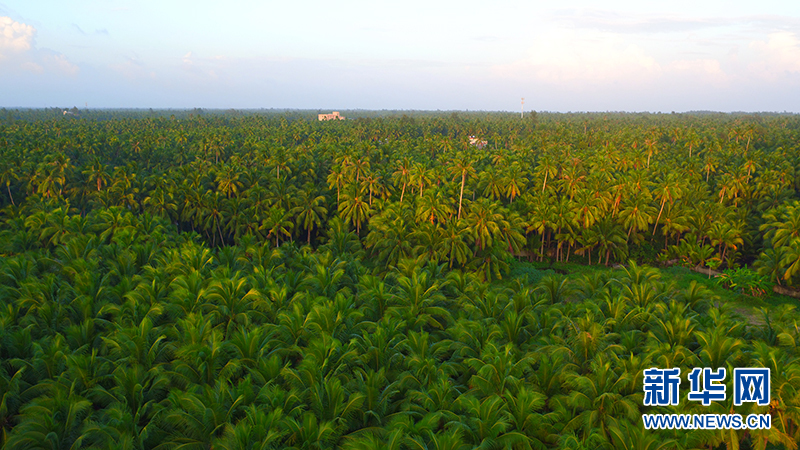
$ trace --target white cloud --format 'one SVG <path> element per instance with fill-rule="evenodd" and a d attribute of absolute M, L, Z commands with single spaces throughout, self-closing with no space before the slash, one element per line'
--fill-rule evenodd
<path fill-rule="evenodd" d="M 686 77 L 686 79 L 690 79 L 695 83 L 703 83 L 726 84 L 730 82 L 730 78 L 724 71 L 719 60 L 715 59 L 684 59 L 671 62 L 665 69 L 671 77 Z"/>
<path fill-rule="evenodd" d="M 750 64 L 749 68 L 754 75 L 758 78 L 774 81 L 787 75 L 800 75 L 800 41 L 794 32 L 777 32 L 769 35 L 767 41 L 756 41 L 751 43 L 749 47 L 755 51 L 757 60 Z"/>
<path fill-rule="evenodd" d="M 137 55 L 132 55 L 134 56 L 127 57 L 124 62 L 110 65 L 109 67 L 130 81 L 133 81 L 145 79 L 157 79 L 155 71 L 151 70 L 147 66 Z"/>
<path fill-rule="evenodd" d="M 0 17 L 0 56 L 10 53 L 16 53 L 25 52 L 31 49 L 36 29 L 32 26 L 17 22 L 8 17 Z"/>
<path fill-rule="evenodd" d="M 628 42 L 617 36 L 604 34 L 589 35 L 579 32 L 560 31 L 536 41 L 528 50 L 529 56 L 510 64 L 493 66 L 493 72 L 497 75 L 512 78 L 535 78 L 540 81 L 558 85 L 578 82 L 623 82 L 639 84 L 656 76 L 661 70 L 659 63 L 636 44 Z"/>
<path fill-rule="evenodd" d="M 36 74 L 53 73 L 60 75 L 75 76 L 79 71 L 79 67 L 70 62 L 65 55 L 46 49 L 38 49 L 35 45 L 36 30 L 33 26 L 15 21 L 9 17 L 0 17 L 0 59 L 3 63 L 0 67 L 1 71 L 16 71 L 20 70 Z"/>
<path fill-rule="evenodd" d="M 553 15 L 555 20 L 569 27 L 615 33 L 638 34 L 679 33 L 723 26 L 730 24 L 733 20 L 718 17 L 708 18 L 670 14 L 661 12 L 645 14 L 586 8 L 578 9 L 565 9 L 558 11 Z"/>
<path fill-rule="evenodd" d="M 181 68 L 190 75 L 199 79 L 206 79 L 215 80 L 219 79 L 219 71 L 225 67 L 226 59 L 224 56 L 217 56 L 209 58 L 199 57 L 195 55 L 192 51 L 188 51 L 181 59 L 182 63 Z"/>
<path fill-rule="evenodd" d="M 40 65 L 36 63 L 29 61 L 22 63 L 20 67 L 24 70 L 37 74 L 40 74 L 44 72 L 44 68 Z"/>
<path fill-rule="evenodd" d="M 47 54 L 42 57 L 42 62 L 51 70 L 65 75 L 74 76 L 78 74 L 80 68 L 68 61 L 66 57 L 62 54 Z"/>

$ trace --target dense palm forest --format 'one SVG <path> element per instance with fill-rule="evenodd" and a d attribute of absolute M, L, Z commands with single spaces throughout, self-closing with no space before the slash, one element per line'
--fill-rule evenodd
<path fill-rule="evenodd" d="M 0 446 L 11 449 L 280 449 L 593 449 L 796 448 L 800 433 L 800 317 L 791 304 L 762 309 L 757 320 L 740 315 L 703 283 L 676 286 L 657 266 L 679 266 L 720 271 L 731 296 L 770 296 L 773 285 L 790 290 L 800 282 L 800 117 L 794 115 L 650 114 L 532 114 L 525 118 L 499 113 L 347 114 L 349 121 L 319 122 L 309 113 L 74 111 L 0 111 Z M 734 406 L 732 396 L 707 406 L 686 399 L 687 387 L 678 406 L 643 406 L 643 369 L 679 367 L 684 380 L 693 367 L 770 367 L 771 404 Z M 667 431 L 644 430 L 642 413 L 732 413 L 770 413 L 773 427 L 765 430 Z M 469 135 L 488 141 L 484 147 L 470 145 Z M 563 267 L 596 267 L 571 275 Z"/>

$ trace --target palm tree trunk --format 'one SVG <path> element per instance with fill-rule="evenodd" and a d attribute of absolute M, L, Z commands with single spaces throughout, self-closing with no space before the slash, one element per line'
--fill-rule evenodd
<path fill-rule="evenodd" d="M 652 235 L 654 236 L 655 234 L 658 222 L 663 211 L 663 208 L 665 204 L 666 199 L 662 199 L 662 202 L 660 210 L 656 220 L 654 224 L 654 229 Z"/>
<path fill-rule="evenodd" d="M 461 220 L 460 219 L 461 212 L 462 208 L 463 192 L 464 188 L 466 171 L 462 170 L 462 180 L 460 192 L 459 205 L 459 209 L 457 219 Z"/>
<path fill-rule="evenodd" d="M 557 239 L 556 248 L 556 262 L 560 262 L 561 252 L 561 242 L 557 240 L 559 239 L 557 237 L 560 233 L 560 226 L 556 231 L 556 241 Z"/>
<path fill-rule="evenodd" d="M 10 199 L 12 203 L 12 205 L 16 206 L 12 195 L 10 189 L 10 184 L 7 184 L 7 189 Z"/>
<path fill-rule="evenodd" d="M 540 262 L 543 261 L 544 249 L 545 239 L 546 231 L 542 234 L 541 239 L 542 239 L 540 251 L 539 260 Z"/>

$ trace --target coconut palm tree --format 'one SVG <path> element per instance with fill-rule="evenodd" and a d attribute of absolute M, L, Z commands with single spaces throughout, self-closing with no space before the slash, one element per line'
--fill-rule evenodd
<path fill-rule="evenodd" d="M 461 219 L 461 215 L 463 198 L 464 187 L 468 176 L 473 176 L 475 173 L 475 168 L 473 162 L 468 155 L 456 158 L 453 162 L 453 164 L 450 168 L 450 172 L 456 177 L 461 176 L 461 183 L 459 197 L 459 203 L 457 219 Z"/>
<path fill-rule="evenodd" d="M 238 167 L 228 164 L 216 172 L 216 176 L 217 190 L 227 197 L 230 198 L 239 194 L 243 187 L 243 183 L 240 179 L 240 171 Z"/>
<path fill-rule="evenodd" d="M 417 223 L 427 221 L 432 224 L 446 222 L 452 215 L 453 211 L 443 191 L 439 189 L 430 189 L 423 198 L 422 196 L 417 203 L 416 218 Z"/>
<path fill-rule="evenodd" d="M 762 252 L 754 263 L 753 267 L 756 269 L 758 274 L 764 276 L 768 276 L 770 280 L 774 280 L 779 286 L 784 276 L 784 269 L 783 262 L 786 258 L 786 247 L 779 247 L 774 249 L 767 249 Z"/>
<path fill-rule="evenodd" d="M 527 436 L 512 430 L 506 405 L 499 396 L 492 396 L 481 401 L 473 396 L 462 397 L 461 402 L 466 411 L 466 420 L 460 421 L 455 424 L 468 436 L 469 441 L 478 448 L 491 448 L 495 446 L 503 448 L 512 448 L 518 445 L 523 445 L 528 442 Z"/>
<path fill-rule="evenodd" d="M 402 184 L 400 201 L 402 204 L 406 187 L 411 180 L 411 176 L 412 170 L 413 165 L 411 161 L 408 157 L 404 157 L 400 160 L 398 169 L 392 174 L 392 178 L 397 182 Z"/>
<path fill-rule="evenodd" d="M 83 170 L 82 174 L 87 177 L 87 182 L 93 185 L 96 185 L 96 191 L 101 191 L 103 184 L 107 184 L 110 176 L 106 167 L 100 160 L 98 157 L 94 157 L 90 166 Z"/>
<path fill-rule="evenodd" d="M 363 194 L 359 188 L 354 185 L 352 189 L 345 193 L 338 207 L 340 217 L 345 221 L 350 222 L 356 227 L 356 234 L 360 234 L 361 225 L 367 221 L 372 212 L 372 210 L 368 202 L 363 198 Z"/>
<path fill-rule="evenodd" d="M 321 227 L 323 221 L 327 216 L 328 210 L 324 205 L 325 197 L 321 195 L 316 195 L 310 190 L 299 190 L 297 204 L 289 213 L 297 218 L 295 220 L 298 229 L 303 229 L 307 230 L 307 242 L 310 246 L 311 240 L 311 232 L 314 226 Z"/>
<path fill-rule="evenodd" d="M 462 221 L 451 220 L 447 222 L 442 230 L 442 236 L 437 248 L 437 250 L 442 257 L 448 260 L 449 268 L 452 268 L 455 261 L 461 267 L 467 262 L 470 252 L 467 243 L 467 239 L 469 235 L 469 230 Z"/>
<path fill-rule="evenodd" d="M 250 322 L 251 303 L 258 298 L 259 294 L 256 290 L 249 287 L 246 278 L 235 272 L 233 275 L 218 279 L 212 279 L 205 292 L 206 302 L 203 306 L 207 313 L 223 327 L 226 339 L 232 335 L 235 326 L 247 326 Z"/>
<path fill-rule="evenodd" d="M 552 157 L 549 155 L 543 155 L 537 162 L 537 164 L 534 170 L 534 176 L 543 178 L 542 187 L 542 193 L 544 193 L 547 186 L 548 178 L 554 178 L 558 173 L 559 168 Z"/>
<path fill-rule="evenodd" d="M 493 239 L 497 237 L 500 233 L 500 225 L 503 220 L 503 216 L 498 210 L 498 206 L 487 199 L 482 198 L 470 204 L 469 209 L 469 213 L 465 219 L 467 228 L 469 230 L 478 250 L 482 250 L 492 246 Z"/>
<path fill-rule="evenodd" d="M 444 307 L 446 298 L 439 290 L 438 282 L 430 280 L 426 272 L 413 272 L 410 277 L 403 276 L 398 279 L 399 290 L 394 294 L 393 302 L 398 305 L 388 309 L 387 313 L 404 319 L 411 330 L 420 330 L 425 326 L 443 329 L 451 319 L 451 313 Z"/>
<path fill-rule="evenodd" d="M 56 381 L 47 384 L 44 390 L 45 394 L 31 401 L 21 408 L 17 423 L 9 434 L 5 443 L 7 448 L 69 448 L 86 444 L 91 445 L 91 436 L 87 435 L 86 430 L 92 416 L 92 402 L 62 383 Z"/>
<path fill-rule="evenodd" d="M 593 429 L 598 428 L 604 440 L 611 440 L 611 430 L 619 427 L 626 421 L 634 422 L 639 412 L 638 405 L 642 397 L 641 393 L 629 395 L 624 395 L 624 387 L 628 382 L 629 374 L 619 373 L 615 370 L 610 361 L 606 361 L 598 355 L 592 362 L 592 371 L 587 375 L 573 374 L 567 377 L 566 384 L 573 389 L 567 397 L 567 404 L 575 409 L 578 413 L 567 424 L 566 428 L 570 430 L 580 430 L 585 438 L 589 437 Z"/>
<path fill-rule="evenodd" d="M 341 188 L 345 179 L 345 173 L 340 165 L 334 165 L 331 169 L 330 173 L 327 178 L 328 185 L 331 190 L 334 185 L 337 191 L 337 205 L 340 201 L 340 194 Z"/>
<path fill-rule="evenodd" d="M 628 227 L 627 239 L 630 240 L 631 234 L 635 231 L 637 232 L 641 230 L 647 229 L 648 225 L 653 221 L 653 216 L 655 212 L 655 208 L 650 203 L 650 198 L 649 191 L 644 190 L 644 193 L 639 193 L 630 198 L 625 207 L 620 211 L 619 216 L 624 226 Z"/>
<path fill-rule="evenodd" d="M 741 237 L 741 231 L 736 227 L 726 222 L 715 222 L 711 227 L 708 233 L 711 243 L 719 248 L 719 257 L 721 261 L 725 261 L 726 252 L 730 249 L 735 250 L 737 249 L 737 245 L 743 244 L 743 240 Z"/>
<path fill-rule="evenodd" d="M 419 190 L 419 197 L 422 198 L 424 191 L 424 186 L 431 183 L 431 171 L 424 165 L 419 163 L 415 163 L 412 167 L 410 178 L 410 182 L 414 184 Z"/>
<path fill-rule="evenodd" d="M 280 240 L 282 237 L 291 238 L 292 234 L 293 223 L 290 218 L 292 216 L 279 206 L 274 206 L 269 208 L 265 217 L 262 221 L 258 231 L 265 232 L 265 237 L 269 240 L 274 238 L 276 247 L 280 246 Z"/>
<path fill-rule="evenodd" d="M 605 254 L 605 265 L 608 266 L 610 257 L 613 251 L 618 260 L 624 258 L 627 252 L 627 242 L 624 231 L 618 223 L 607 218 L 598 222 L 592 230 L 588 231 L 596 237 L 596 244 L 600 250 L 600 255 Z"/>
<path fill-rule="evenodd" d="M 658 184 L 655 191 L 655 195 L 661 199 L 659 212 L 656 218 L 652 235 L 654 235 L 666 203 L 668 200 L 671 204 L 681 196 L 681 188 L 676 176 L 671 173 L 665 176 L 661 183 Z"/>
<path fill-rule="evenodd" d="M 509 199 L 510 203 L 513 203 L 514 199 L 522 194 L 525 190 L 528 182 L 527 175 L 518 162 L 514 162 L 506 172 L 504 178 L 505 190 L 505 194 Z"/>
<path fill-rule="evenodd" d="M 577 192 L 575 200 L 573 204 L 575 218 L 578 224 L 585 230 L 589 229 L 597 220 L 600 212 L 599 207 L 600 202 L 596 196 L 593 193 L 586 189 L 582 189 Z"/>
<path fill-rule="evenodd" d="M 496 168 L 491 168 L 481 173 L 481 179 L 479 184 L 483 186 L 483 194 L 493 200 L 497 200 L 502 197 L 506 184 L 504 178 Z"/>

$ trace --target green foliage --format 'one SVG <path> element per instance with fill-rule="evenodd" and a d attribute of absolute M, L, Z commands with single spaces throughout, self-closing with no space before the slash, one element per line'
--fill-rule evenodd
<path fill-rule="evenodd" d="M 545 277 L 556 273 L 551 269 L 539 269 L 530 264 L 513 261 L 510 268 L 509 278 L 522 281 L 529 285 L 536 285 Z"/>
<path fill-rule="evenodd" d="M 766 276 L 759 275 L 759 273 L 745 267 L 744 268 L 726 269 L 723 273 L 716 277 L 717 284 L 740 293 L 756 297 L 760 297 L 766 294 L 767 291 L 770 290 L 772 285 Z"/>
<path fill-rule="evenodd" d="M 346 123 L 317 123 L 310 112 L 250 113 L 196 110 L 160 112 L 85 111 L 70 120 L 51 110 L 10 112 L 0 129 L 0 448 L 262 449 L 409 448 L 467 449 L 793 447 L 800 437 L 798 315 L 789 305 L 775 305 L 750 316 L 721 286 L 751 295 L 767 290 L 768 281 L 796 283 L 798 244 L 796 190 L 798 119 L 793 116 L 537 115 L 535 121 L 520 121 L 511 114 L 354 113 Z M 641 372 L 650 367 L 679 367 L 685 373 L 698 366 L 771 367 L 774 428 L 751 433 L 675 435 L 641 428 L 639 416 L 659 409 L 642 406 Z M 686 266 L 725 266 L 720 286 L 681 266 L 660 271 L 652 266 L 659 251 Z M 681 398 L 687 413 L 731 410 L 726 402 L 700 407 Z M 468 135 L 482 136 L 491 143 L 481 150 L 469 145 Z M 758 271 L 732 269 L 755 258 Z"/>

